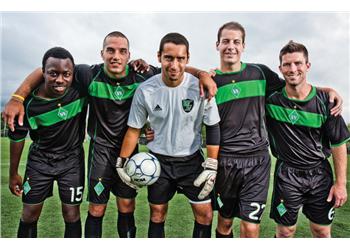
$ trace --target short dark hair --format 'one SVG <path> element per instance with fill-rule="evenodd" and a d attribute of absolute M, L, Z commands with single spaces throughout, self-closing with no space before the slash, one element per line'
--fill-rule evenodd
<path fill-rule="evenodd" d="M 106 45 L 106 41 L 108 37 L 119 37 L 124 38 L 128 41 L 127 42 L 129 48 L 129 42 L 128 38 L 121 32 L 119 31 L 113 31 L 111 32 L 105 36 L 105 37 L 103 41 L 103 47 L 104 49 Z"/>
<path fill-rule="evenodd" d="M 221 36 L 223 30 L 226 29 L 233 30 L 237 30 L 241 31 L 242 35 L 242 40 L 243 44 L 245 41 L 245 37 L 246 35 L 244 27 L 239 23 L 237 22 L 232 22 L 234 21 L 226 23 L 219 28 L 217 35 L 217 41 L 219 44 Z"/>
<path fill-rule="evenodd" d="M 189 54 L 189 43 L 187 39 L 181 34 L 177 33 L 173 32 L 175 33 L 169 33 L 164 36 L 161 40 L 159 48 L 159 54 L 161 54 L 164 48 L 164 45 L 167 43 L 173 43 L 177 45 L 185 45 L 186 47 L 187 57 Z"/>
<path fill-rule="evenodd" d="M 303 53 L 303 54 L 308 64 L 309 60 L 308 51 L 304 45 L 293 41 L 294 40 L 290 40 L 281 50 L 279 56 L 280 64 L 282 61 L 282 56 L 288 53 L 300 52 Z"/>
<path fill-rule="evenodd" d="M 74 59 L 70 52 L 67 50 L 61 47 L 54 47 L 48 50 L 47 50 L 43 57 L 42 62 L 42 68 L 44 72 L 45 68 L 45 67 L 47 59 L 50 57 L 62 59 L 70 59 L 74 68 Z"/>

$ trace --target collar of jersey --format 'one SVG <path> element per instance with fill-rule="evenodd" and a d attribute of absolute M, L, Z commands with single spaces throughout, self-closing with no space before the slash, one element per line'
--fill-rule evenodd
<path fill-rule="evenodd" d="M 289 100 L 296 102 L 307 102 L 313 98 L 316 94 L 316 87 L 312 86 L 312 88 L 310 92 L 307 97 L 303 100 L 296 99 L 292 98 L 289 98 L 286 92 L 286 88 L 285 86 L 282 90 L 283 96 Z"/>
<path fill-rule="evenodd" d="M 242 63 L 241 61 L 241 67 L 239 71 L 229 72 L 223 72 L 220 70 L 219 69 L 215 70 L 216 74 L 221 75 L 237 74 L 241 72 L 246 68 L 247 64 L 246 63 Z"/>
<path fill-rule="evenodd" d="M 36 92 L 37 93 L 39 89 L 39 87 L 35 89 L 32 92 L 32 96 L 36 99 L 37 99 L 41 101 L 49 102 L 58 100 L 64 97 L 68 92 L 69 87 L 68 89 L 67 87 L 63 95 L 60 96 L 55 98 L 46 98 L 38 96 L 37 96 Z"/>
<path fill-rule="evenodd" d="M 122 77 L 118 78 L 108 72 L 105 67 L 105 64 L 103 64 L 103 68 L 104 72 L 109 78 L 119 80 L 117 79 L 122 79 L 128 76 L 129 72 L 129 65 L 126 65 L 126 73 L 124 77 Z"/>

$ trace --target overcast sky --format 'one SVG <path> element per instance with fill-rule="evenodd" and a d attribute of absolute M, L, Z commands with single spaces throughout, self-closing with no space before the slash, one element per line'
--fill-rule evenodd
<path fill-rule="evenodd" d="M 156 56 L 160 40 L 167 32 L 179 32 L 186 36 L 190 43 L 190 65 L 204 69 L 216 68 L 219 64 L 219 57 L 215 47 L 217 31 L 222 24 L 229 21 L 239 21 L 246 29 L 246 48 L 242 58 L 244 62 L 261 63 L 265 64 L 278 73 L 278 53 L 282 46 L 292 39 L 307 46 L 312 64 L 308 79 L 310 83 L 321 86 L 328 86 L 336 89 L 343 97 L 345 101 L 343 115 L 348 124 L 350 120 L 349 59 L 349 13 L 275 12 L 240 12 L 164 13 L 119 13 L 107 12 L 93 13 L 15 12 L 1 13 L 1 96 L 2 102 L 7 101 L 9 96 L 23 79 L 36 67 L 40 67 L 42 57 L 46 50 L 54 46 L 62 46 L 69 50 L 74 56 L 76 63 L 82 63 L 93 64 L 102 62 L 100 55 L 103 39 L 106 34 L 115 30 L 123 32 L 130 40 L 131 58 L 142 58 L 152 64 L 157 65 Z"/>

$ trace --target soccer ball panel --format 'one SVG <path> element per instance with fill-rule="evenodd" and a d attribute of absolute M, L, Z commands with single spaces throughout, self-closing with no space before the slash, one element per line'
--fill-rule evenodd
<path fill-rule="evenodd" d="M 150 185 L 156 182 L 159 178 L 161 169 L 160 164 L 156 157 L 149 153 L 142 152 L 134 155 L 127 163 L 126 168 L 126 172 L 130 177 L 133 183 L 139 186 L 145 186 Z"/>

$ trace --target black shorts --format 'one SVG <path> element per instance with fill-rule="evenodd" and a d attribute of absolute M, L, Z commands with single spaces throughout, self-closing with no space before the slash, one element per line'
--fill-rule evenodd
<path fill-rule="evenodd" d="M 73 205 L 79 204 L 82 202 L 84 187 L 84 172 L 85 168 L 84 159 L 84 152 L 82 147 L 67 154 L 61 155 L 62 157 L 58 157 L 54 160 L 45 158 L 40 159 L 37 154 L 33 155 L 29 154 L 23 184 L 23 189 L 22 202 L 28 204 L 38 204 L 44 202 L 45 199 L 53 195 L 53 184 L 56 179 L 58 184 L 59 194 L 62 203 Z"/>
<path fill-rule="evenodd" d="M 267 152 L 259 156 L 255 156 L 247 158 L 243 158 L 224 156 L 219 156 L 219 162 L 218 175 L 216 181 L 215 189 L 217 197 L 216 200 L 217 201 L 216 206 L 220 215 L 225 218 L 232 219 L 230 218 L 237 217 L 247 222 L 260 223 L 263 212 L 265 208 L 267 198 L 271 163 L 269 153 Z"/>
<path fill-rule="evenodd" d="M 165 204 L 169 202 L 175 194 L 176 192 L 185 194 L 184 195 L 189 199 L 191 203 L 196 203 L 209 202 L 211 201 L 209 197 L 199 201 L 198 196 L 202 188 L 203 187 L 196 187 L 192 184 L 203 170 L 201 165 L 204 160 L 204 158 L 200 151 L 198 151 L 191 156 L 181 157 L 173 157 L 161 155 L 151 152 L 151 153 L 155 155 L 159 161 L 161 166 L 161 173 L 159 179 L 153 184 L 148 187 L 148 201 L 152 204 Z"/>
<path fill-rule="evenodd" d="M 331 167 L 328 161 L 324 160 L 320 165 L 307 170 L 299 169 L 289 166 L 285 163 L 278 161 L 276 165 L 274 184 L 270 216 L 277 223 L 286 226 L 292 226 L 297 223 L 298 213 L 302 206 L 302 211 L 311 222 L 321 225 L 328 225 L 332 223 L 334 216 L 334 200 L 330 202 L 327 202 L 327 198 L 330 190 L 333 184 L 333 176 Z"/>
<path fill-rule="evenodd" d="M 122 182 L 115 168 L 116 162 L 120 152 L 116 149 L 103 146 L 95 143 L 91 140 L 89 149 L 88 172 L 88 193 L 87 200 L 92 203 L 99 204 L 107 204 L 110 196 L 110 191 L 116 196 L 122 198 L 131 199 L 135 198 L 137 194 L 135 189 L 131 188 Z"/>

